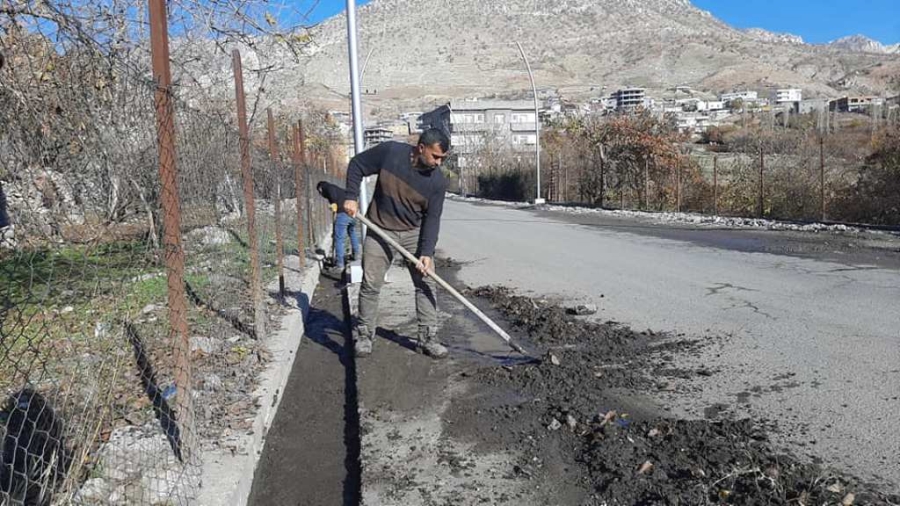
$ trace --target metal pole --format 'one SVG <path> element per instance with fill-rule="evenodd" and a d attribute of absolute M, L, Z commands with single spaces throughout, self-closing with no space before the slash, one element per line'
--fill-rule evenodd
<path fill-rule="evenodd" d="M 304 225 L 302 199 L 303 178 L 302 171 L 302 155 L 300 137 L 300 130 L 296 124 L 292 129 L 293 155 L 294 174 L 295 184 L 295 197 L 296 199 L 295 208 L 297 215 L 298 253 L 299 267 L 302 269 L 305 265 Z"/>
<path fill-rule="evenodd" d="M 820 193 L 821 215 L 821 219 L 823 222 L 826 218 L 826 202 L 825 179 L 824 143 L 824 136 L 820 134 Z"/>
<path fill-rule="evenodd" d="M 305 190 L 305 197 L 309 235 L 311 243 L 314 248 L 318 245 L 318 238 L 312 198 L 312 185 L 311 172 L 308 165 L 304 167 L 304 175 L 307 182 Z"/>
<path fill-rule="evenodd" d="M 240 143 L 241 164 L 243 183 L 243 189 L 247 219 L 248 239 L 251 267 L 251 289 L 255 315 L 254 324 L 257 339 L 262 339 L 265 335 L 265 315 L 262 297 L 261 276 L 259 257 L 259 244 L 256 231 L 255 214 L 255 204 L 252 169 L 250 153 L 250 143 L 246 112 L 246 102 L 242 74 L 241 56 L 239 50 L 235 49 L 232 53 Z"/>
<path fill-rule="evenodd" d="M 644 174 L 644 209 L 645 211 L 649 209 L 649 158 L 645 159 Z"/>
<path fill-rule="evenodd" d="M 182 452 L 187 448 L 189 460 L 193 450 L 192 440 L 193 415 L 192 404 L 192 378 L 184 285 L 184 253 L 181 243 L 181 214 L 176 161 L 174 108 L 171 99 L 171 79 L 166 6 L 163 0 L 150 0 L 149 8 L 153 77 L 156 82 L 155 101 L 157 117 L 157 135 L 160 177 L 162 188 L 162 203 L 164 235 L 163 239 L 165 260 L 167 268 L 167 289 L 170 340 L 173 344 L 175 359 L 176 411 L 181 430 Z"/>
<path fill-rule="evenodd" d="M 515 43 L 525 63 L 531 84 L 533 95 L 535 118 L 535 124 L 536 142 L 535 146 L 536 166 L 536 193 L 535 204 L 543 204 L 544 200 L 541 196 L 541 188 L 540 179 L 541 175 L 540 158 L 540 126 L 538 102 L 535 83 L 532 71 L 528 60 L 520 43 L 517 40 Z"/>
<path fill-rule="evenodd" d="M 761 219 L 764 214 L 764 185 L 763 181 L 764 171 L 764 152 L 761 146 L 759 154 L 760 158 L 759 171 L 759 206 L 758 215 Z"/>
<path fill-rule="evenodd" d="M 677 162 L 675 172 L 676 170 L 676 202 L 677 212 L 681 212 L 682 208 L 682 200 L 681 167 L 680 163 Z"/>
<path fill-rule="evenodd" d="M 347 33 L 348 40 L 352 114 L 354 143 L 354 156 L 364 151 L 363 122 L 360 95 L 360 76 L 358 67 L 356 5 L 356 0 L 346 0 L 347 16 Z M 360 184 L 359 201 L 359 212 L 365 215 L 368 205 L 368 200 L 365 177 Z M 361 238 L 365 239 L 367 229 L 363 224 Z"/>
<path fill-rule="evenodd" d="M 714 214 L 718 216 L 718 189 L 717 178 L 718 174 L 717 165 L 717 156 L 714 156 L 713 161 L 713 173 L 714 171 L 713 178 L 713 189 L 714 193 L 713 197 L 714 203 Z"/>
<path fill-rule="evenodd" d="M 308 156 L 306 146 L 306 136 L 302 121 L 298 121 L 299 135 L 299 148 L 302 177 L 306 183 L 304 190 L 304 207 L 306 211 L 307 235 L 309 237 L 311 245 L 315 248 L 317 241 L 311 206 L 310 192 L 312 187 L 311 173 L 309 169 Z"/>
<path fill-rule="evenodd" d="M 285 292 L 284 267 L 283 254 L 283 238 L 281 218 L 281 177 L 280 164 L 275 134 L 274 120 L 271 109 L 267 109 L 267 122 L 268 138 L 271 158 L 275 177 L 275 202 L 274 202 L 276 245 L 276 261 L 279 283 L 279 295 L 284 298 Z"/>

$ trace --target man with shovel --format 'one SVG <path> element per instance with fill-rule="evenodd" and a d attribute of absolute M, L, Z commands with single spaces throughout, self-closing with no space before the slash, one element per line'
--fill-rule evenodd
<path fill-rule="evenodd" d="M 429 129 L 422 133 L 416 146 L 397 142 L 382 143 L 353 157 L 348 165 L 344 210 L 351 218 L 357 215 L 359 190 L 363 177 L 378 174 L 377 184 L 367 215 L 368 219 L 404 248 L 413 252 L 418 260 L 415 264 L 407 263 L 414 284 L 418 331 L 417 351 L 437 359 L 447 356 L 447 349 L 438 342 L 436 336 L 438 324 L 435 281 L 428 274 L 434 267 L 433 257 L 437 241 L 447 182 L 439 167 L 448 156 L 450 141 L 446 133 L 438 129 Z M 364 273 L 359 296 L 359 318 L 353 330 L 355 355 L 359 357 L 371 355 L 376 327 L 380 291 L 383 285 L 385 272 L 390 266 L 395 251 L 377 234 L 369 233 L 365 239 L 362 260 Z"/>

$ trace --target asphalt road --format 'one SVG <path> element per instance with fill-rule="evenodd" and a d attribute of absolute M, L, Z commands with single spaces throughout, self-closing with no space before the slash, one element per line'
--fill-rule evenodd
<path fill-rule="evenodd" d="M 675 413 L 691 416 L 758 416 L 777 421 L 782 428 L 778 441 L 796 453 L 805 453 L 866 478 L 878 478 L 900 489 L 900 435 L 897 430 L 900 402 L 900 250 L 881 238 L 876 249 L 866 237 L 676 227 L 600 217 L 566 217 L 543 212 L 447 201 L 437 253 L 465 263 L 457 278 L 470 286 L 504 284 L 523 292 L 600 305 L 599 319 L 621 322 L 639 330 L 684 334 L 711 342 L 701 358 L 685 357 L 685 364 L 711 368 L 716 374 L 695 380 L 695 394 L 665 397 Z"/>

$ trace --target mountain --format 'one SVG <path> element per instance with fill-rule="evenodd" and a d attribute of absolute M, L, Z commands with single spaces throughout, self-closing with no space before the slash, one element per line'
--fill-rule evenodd
<path fill-rule="evenodd" d="M 853 36 L 844 37 L 829 43 L 830 47 L 847 51 L 873 53 L 878 54 L 896 54 L 900 53 L 900 43 L 892 45 L 886 46 L 877 41 L 862 35 L 851 35 Z"/>
<path fill-rule="evenodd" d="M 743 30 L 746 34 L 763 42 L 775 43 L 798 44 L 803 44 L 805 43 L 802 37 L 793 34 L 785 33 L 778 33 L 769 31 L 759 28 L 750 28 Z"/>
<path fill-rule="evenodd" d="M 358 9 L 360 65 L 372 53 L 362 80 L 366 108 L 373 114 L 433 106 L 450 98 L 502 96 L 530 96 L 530 84 L 515 42 L 520 42 L 531 63 L 538 89 L 575 99 L 600 96 L 623 86 L 644 86 L 652 96 L 665 97 L 674 86 L 686 85 L 709 94 L 748 88 L 764 92 L 777 87 L 800 87 L 806 96 L 837 96 L 849 93 L 883 94 L 894 91 L 900 71 L 900 55 L 858 50 L 858 44 L 848 42 L 825 45 L 804 45 L 799 37 L 760 30 L 738 30 L 684 0 L 375 0 Z M 349 90 L 345 17 L 342 13 L 311 29 L 313 41 L 298 62 L 286 66 L 268 80 L 267 87 L 273 98 L 287 104 L 300 98 L 345 109 Z"/>

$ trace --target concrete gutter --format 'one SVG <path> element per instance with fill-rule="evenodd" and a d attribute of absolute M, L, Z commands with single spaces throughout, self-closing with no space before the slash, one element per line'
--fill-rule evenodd
<path fill-rule="evenodd" d="M 272 361 L 261 374 L 259 386 L 253 395 L 259 400 L 259 407 L 250 430 L 246 433 L 231 437 L 222 448 L 202 453 L 201 486 L 197 503 L 204 506 L 241 506 L 247 504 L 254 478 L 255 471 L 261 455 L 266 436 L 280 404 L 282 394 L 293 366 L 297 351 L 304 333 L 311 299 L 318 282 L 321 266 L 318 261 L 308 259 L 304 268 L 300 269 L 298 256 L 285 257 L 285 284 L 288 292 L 296 294 L 285 301 L 287 312 L 280 322 L 280 331 L 266 338 L 266 345 L 272 356 Z M 320 246 L 325 251 L 329 251 L 331 239 L 329 234 Z M 267 293 L 278 292 L 277 280 L 267 286 Z"/>

